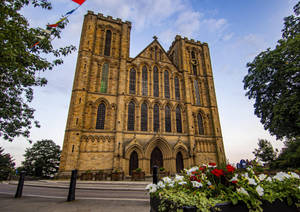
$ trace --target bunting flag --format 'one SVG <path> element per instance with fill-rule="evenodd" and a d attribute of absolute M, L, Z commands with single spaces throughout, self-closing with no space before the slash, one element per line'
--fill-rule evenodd
<path fill-rule="evenodd" d="M 38 36 L 36 37 L 41 39 L 41 40 L 45 39 L 45 36 Z"/>
<path fill-rule="evenodd" d="M 63 18 L 55 23 L 56 24 L 58 24 L 62 22 L 68 18 L 66 17 Z"/>
<path fill-rule="evenodd" d="M 42 29 L 45 33 L 50 34 L 51 34 L 51 31 L 50 30 Z"/>
<path fill-rule="evenodd" d="M 71 15 L 77 8 L 74 9 L 68 12 L 63 16 L 66 16 Z"/>
<path fill-rule="evenodd" d="M 56 24 L 54 24 L 46 25 L 49 27 L 54 28 L 58 26 L 57 22 Z"/>
<path fill-rule="evenodd" d="M 84 0 L 71 0 L 74 2 L 79 3 L 77 4 L 81 5 L 86 1 Z"/>

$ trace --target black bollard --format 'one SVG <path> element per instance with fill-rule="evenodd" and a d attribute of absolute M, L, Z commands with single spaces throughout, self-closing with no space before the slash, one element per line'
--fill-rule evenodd
<path fill-rule="evenodd" d="M 68 196 L 67 201 L 71 201 L 75 200 L 75 196 L 76 184 L 77 174 L 77 170 L 72 170 L 72 173 L 70 181 L 69 192 Z"/>
<path fill-rule="evenodd" d="M 25 171 L 21 171 L 20 174 L 18 185 L 17 190 L 15 196 L 15 198 L 20 198 L 22 197 L 22 193 L 24 184 L 25 173 L 26 173 Z"/>
<path fill-rule="evenodd" d="M 153 184 L 157 184 L 158 182 L 158 168 L 155 164 L 153 167 Z"/>

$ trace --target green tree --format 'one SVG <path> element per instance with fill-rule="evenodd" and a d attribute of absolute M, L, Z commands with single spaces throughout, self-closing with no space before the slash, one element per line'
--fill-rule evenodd
<path fill-rule="evenodd" d="M 254 154 L 256 159 L 260 159 L 262 162 L 269 163 L 273 161 L 276 157 L 276 152 L 274 150 L 272 145 L 268 140 L 264 139 L 259 139 L 258 146 L 258 148 L 253 151 L 253 155 Z"/>
<path fill-rule="evenodd" d="M 42 177 L 47 178 L 54 177 L 58 170 L 60 161 L 60 152 L 61 154 L 60 146 L 55 144 L 52 140 L 40 140 L 33 144 L 32 148 L 27 148 L 24 155 L 25 159 L 26 160 L 22 162 L 22 164 L 27 175 L 38 177 Z"/>
<path fill-rule="evenodd" d="M 6 153 L 4 153 L 4 150 L 1 146 L 0 149 L 0 180 L 7 180 L 10 173 L 11 174 L 14 170 L 15 164 L 13 159 L 10 154 Z"/>
<path fill-rule="evenodd" d="M 52 70 L 56 66 L 63 63 L 62 57 L 67 55 L 76 49 L 73 45 L 64 47 L 57 49 L 53 47 L 51 41 L 55 38 L 60 38 L 61 31 L 66 25 L 68 21 L 66 20 L 60 23 L 57 28 L 50 29 L 51 35 L 41 28 L 33 28 L 29 26 L 29 21 L 19 12 L 22 8 L 31 4 L 35 7 L 50 10 L 52 5 L 46 0 L 5 0 L 0 2 L 0 93 L 0 136 L 7 140 L 12 141 L 14 137 L 19 136 L 29 137 L 32 126 L 39 127 L 39 123 L 34 119 L 34 109 L 29 104 L 33 98 L 33 86 L 45 86 L 48 81 L 44 78 L 39 76 L 40 71 Z M 36 42 L 41 42 L 33 48 L 32 48 Z M 50 57 L 55 59 L 52 61 L 49 60 Z"/>
<path fill-rule="evenodd" d="M 274 50 L 267 49 L 267 50 L 260 53 L 252 62 L 247 64 L 248 69 L 248 73 L 244 78 L 244 88 L 249 99 L 254 99 L 255 116 L 258 116 L 265 129 L 269 131 L 271 135 L 276 135 L 277 139 L 298 137 L 300 134 L 300 19 L 299 15 L 300 9 L 300 1 L 294 7 L 295 14 L 284 18 L 284 27 L 282 31 L 282 36 Z"/>

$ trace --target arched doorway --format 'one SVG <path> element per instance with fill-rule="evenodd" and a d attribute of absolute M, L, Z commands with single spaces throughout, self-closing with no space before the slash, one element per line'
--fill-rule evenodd
<path fill-rule="evenodd" d="M 130 156 L 129 171 L 129 175 L 133 174 L 132 173 L 132 170 L 134 170 L 138 168 L 138 155 L 136 151 L 133 151 Z"/>
<path fill-rule="evenodd" d="M 154 165 L 155 165 L 159 167 L 163 167 L 163 156 L 161 150 L 157 147 L 155 147 L 151 154 L 150 167 L 151 173 Z"/>
<path fill-rule="evenodd" d="M 183 157 L 181 152 L 178 152 L 176 156 L 176 169 L 177 173 L 181 173 L 179 172 L 184 169 Z"/>

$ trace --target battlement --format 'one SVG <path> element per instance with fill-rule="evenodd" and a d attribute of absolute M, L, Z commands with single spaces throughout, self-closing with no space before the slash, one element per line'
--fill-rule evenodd
<path fill-rule="evenodd" d="M 196 41 L 193 39 L 188 39 L 187 37 L 183 37 L 183 39 L 180 35 L 176 35 L 174 40 L 169 48 L 170 49 L 166 52 L 169 53 L 174 46 L 177 41 L 185 40 L 183 41 L 186 43 L 195 45 L 199 46 L 206 45 L 208 44 L 204 42 L 204 43 L 199 42 L 201 41 Z"/>
<path fill-rule="evenodd" d="M 111 16 L 107 15 L 109 16 L 105 16 L 101 13 L 96 14 L 95 15 L 93 11 L 87 11 L 89 12 L 85 15 L 88 15 L 97 16 L 97 18 L 102 20 L 107 21 L 114 23 L 121 24 L 127 24 L 130 28 L 131 26 L 131 22 L 129 21 L 123 21 L 119 18 L 116 18 L 116 19 Z"/>

